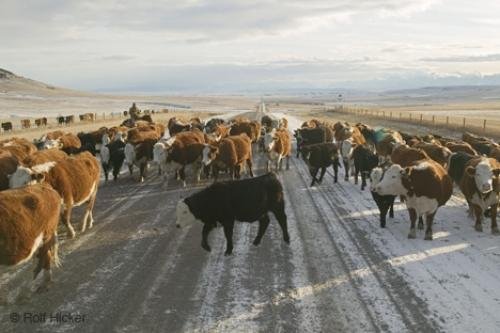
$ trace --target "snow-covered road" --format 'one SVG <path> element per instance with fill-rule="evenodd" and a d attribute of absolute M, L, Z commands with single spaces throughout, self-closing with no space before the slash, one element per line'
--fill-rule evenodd
<path fill-rule="evenodd" d="M 62 240 L 63 267 L 54 271 L 55 284 L 47 293 L 34 296 L 28 304 L 1 306 L 0 332 L 27 331 L 66 332 L 75 330 L 81 332 L 436 332 L 498 332 L 500 327 L 500 238 L 486 232 L 477 234 L 467 214 L 464 202 L 457 194 L 437 213 L 433 241 L 424 241 L 421 233 L 416 240 L 406 239 L 409 227 L 407 212 L 402 204 L 397 203 L 394 219 L 388 219 L 386 230 L 379 227 L 377 208 L 368 189 L 363 192 L 351 182 L 334 183 L 331 174 L 327 174 L 321 186 L 310 188 L 307 168 L 302 161 L 293 157 L 290 170 L 280 172 L 279 176 L 284 185 L 291 245 L 282 242 L 280 227 L 273 218 L 260 247 L 251 245 L 258 228 L 256 224 L 236 223 L 234 238 L 234 256 L 224 257 L 225 240 L 222 229 L 216 229 L 210 234 L 211 254 L 201 249 L 201 224 L 182 231 L 174 227 L 174 208 L 177 200 L 208 184 L 190 185 L 186 190 L 173 180 L 167 189 L 161 186 L 161 180 L 152 169 L 145 183 L 139 184 L 124 173 L 117 183 L 109 182 L 99 189 L 94 228 L 73 240 Z M 10 313 L 47 312 L 67 312 L 85 315 L 85 322 L 56 323 L 11 322 Z M 31 269 L 25 268 L 17 273 L 0 277 L 7 288 L 15 289 L 23 279 L 29 279 Z M 265 160 L 260 152 L 254 155 L 256 174 L 263 174 Z M 302 120 L 287 116 L 290 128 L 298 127 Z"/>

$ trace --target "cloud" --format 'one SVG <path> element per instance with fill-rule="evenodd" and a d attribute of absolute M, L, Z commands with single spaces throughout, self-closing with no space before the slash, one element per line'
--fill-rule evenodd
<path fill-rule="evenodd" d="M 160 34 L 177 39 L 181 38 L 189 42 L 211 39 L 231 39 L 246 36 L 273 34 L 296 29 L 301 29 L 309 25 L 316 26 L 321 19 L 331 22 L 335 17 L 345 19 L 360 13 L 367 13 L 384 16 L 406 15 L 425 10 L 438 1 L 434 0 L 360 0 L 356 1 L 344 0 L 331 1 L 325 0 L 312 0 L 308 1 L 290 0 L 286 1 L 264 0 L 249 1 L 243 0 L 227 0 L 155 1 L 107 0 L 95 1 L 3 0 L 0 13 L 0 35 L 17 34 L 27 37 L 25 33 L 30 31 L 39 34 L 47 32 L 65 39 L 92 37 L 98 38 L 100 36 L 89 36 L 96 27 L 110 31 L 141 31 Z"/>
<path fill-rule="evenodd" d="M 448 62 L 455 63 L 453 62 L 462 63 L 487 62 L 496 62 L 500 61 L 500 54 L 489 54 L 487 55 L 476 55 L 472 56 L 466 55 L 457 56 L 443 57 L 437 57 L 423 58 L 419 60 L 427 62 Z"/>

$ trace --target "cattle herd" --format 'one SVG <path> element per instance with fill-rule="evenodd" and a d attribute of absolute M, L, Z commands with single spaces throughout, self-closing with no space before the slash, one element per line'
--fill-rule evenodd
<path fill-rule="evenodd" d="M 203 222 L 202 247 L 209 252 L 208 235 L 218 223 L 222 225 L 226 239 L 226 255 L 231 255 L 233 247 L 232 236 L 235 221 L 251 222 L 259 221 L 259 230 L 253 244 L 258 245 L 269 223 L 268 212 L 272 212 L 282 229 L 284 242 L 289 243 L 283 188 L 275 173 L 288 168 L 292 152 L 292 139 L 287 120 L 264 115 L 259 122 L 240 117 L 229 120 L 214 118 L 204 121 L 198 118 L 182 121 L 173 117 L 166 124 L 156 123 L 148 116 L 129 118 L 118 126 L 100 128 L 92 132 L 73 134 L 58 130 L 47 133 L 33 143 L 21 137 L 0 141 L 0 265 L 13 267 L 25 262 L 35 255 L 38 260 L 34 277 L 43 269 L 44 278 L 40 288 L 45 289 L 51 278 L 51 267 L 58 264 L 57 231 L 59 219 L 64 223 L 69 239 L 77 236 L 70 220 L 73 207 L 85 205 L 80 232 L 93 226 L 93 210 L 102 172 L 106 182 L 111 171 L 114 180 L 119 179 L 124 164 L 132 177 L 136 167 L 139 171 L 138 181 L 142 182 L 147 175 L 148 165 L 155 164 L 164 186 L 171 180 L 179 181 L 185 187 L 190 177 L 194 183 L 209 177 L 215 182 L 204 189 L 178 202 L 176 210 L 176 223 L 179 228 L 197 220 Z M 496 218 L 499 199 L 500 145 L 490 139 L 466 133 L 458 140 L 435 135 L 417 136 L 385 128 L 373 128 L 365 124 L 352 125 L 343 121 L 332 124 L 314 119 L 304 123 L 295 132 L 297 156 L 305 162 L 312 178 L 310 186 L 321 184 L 328 168 L 332 166 L 334 183 L 338 183 L 338 169 L 343 168 L 345 181 L 361 179 L 361 190 L 365 189 L 369 178 L 372 195 L 380 211 L 380 225 L 385 228 L 387 212 L 393 217 L 393 206 L 396 196 L 405 202 L 409 212 L 411 225 L 408 238 L 416 238 L 416 221 L 420 230 L 426 222 L 425 239 L 431 240 L 433 219 L 439 207 L 445 205 L 452 194 L 454 183 L 459 187 L 476 219 L 475 230 L 482 231 L 481 221 L 486 214 L 491 220 L 491 232 L 499 234 Z M 255 154 L 262 154 L 266 161 L 266 174 L 254 178 L 253 161 Z M 218 177 L 222 171 L 233 180 L 218 182 Z M 245 172 L 247 179 L 239 180 Z"/>

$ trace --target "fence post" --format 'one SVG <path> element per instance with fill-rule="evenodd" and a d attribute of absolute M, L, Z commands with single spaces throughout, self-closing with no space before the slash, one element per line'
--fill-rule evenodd
<path fill-rule="evenodd" d="M 464 116 L 463 121 L 463 128 L 465 131 L 466 123 L 466 119 Z"/>
<path fill-rule="evenodd" d="M 385 111 L 382 111 L 382 115 L 385 120 Z"/>
<path fill-rule="evenodd" d="M 424 123 L 423 122 L 423 114 L 420 114 L 420 124 Z"/>
<path fill-rule="evenodd" d="M 412 119 L 412 115 L 413 114 L 409 113 L 409 118 L 410 122 Z"/>
<path fill-rule="evenodd" d="M 435 125 L 435 117 L 433 114 L 432 119 L 432 123 L 434 127 Z"/>
<path fill-rule="evenodd" d="M 399 116 L 400 120 L 402 117 L 402 113 L 400 111 Z"/>
<path fill-rule="evenodd" d="M 446 126 L 449 127 L 449 116 L 446 116 Z"/>
<path fill-rule="evenodd" d="M 487 121 L 485 118 L 483 121 L 483 133 L 486 133 L 486 125 Z"/>
<path fill-rule="evenodd" d="M 105 117 L 105 113 L 103 112 L 102 116 L 103 120 L 107 119 Z"/>
<path fill-rule="evenodd" d="M 391 110 L 389 117 L 391 120 L 392 118 L 392 112 Z"/>

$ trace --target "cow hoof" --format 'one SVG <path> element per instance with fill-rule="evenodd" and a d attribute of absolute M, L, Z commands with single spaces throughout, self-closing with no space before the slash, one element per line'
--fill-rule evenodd
<path fill-rule="evenodd" d="M 75 238 L 76 235 L 74 231 L 73 232 L 69 231 L 67 233 L 67 237 L 71 239 Z"/>
<path fill-rule="evenodd" d="M 384 222 L 380 223 L 380 227 L 383 228 L 387 227 L 386 226 L 386 224 L 387 223 Z"/>
<path fill-rule="evenodd" d="M 253 244 L 254 246 L 258 246 L 260 244 L 260 240 L 256 240 L 258 239 L 254 240 Z"/>
<path fill-rule="evenodd" d="M 289 245 L 290 244 L 290 240 L 288 237 L 284 239 L 285 243 Z"/>
<path fill-rule="evenodd" d="M 229 256 L 232 255 L 232 250 L 226 250 L 224 254 L 225 256 Z"/>
<path fill-rule="evenodd" d="M 202 244 L 202 248 L 206 250 L 207 252 L 211 252 L 211 249 L 209 245 L 207 244 Z"/>
<path fill-rule="evenodd" d="M 416 239 L 416 233 L 415 229 L 414 229 L 410 231 L 408 235 L 408 238 L 411 239 Z"/>
<path fill-rule="evenodd" d="M 432 233 L 426 233 L 424 240 L 431 240 L 431 241 L 433 240 L 433 236 Z"/>
<path fill-rule="evenodd" d="M 483 230 L 483 228 L 481 224 L 476 224 L 475 226 L 475 230 L 478 232 L 482 232 Z"/>
<path fill-rule="evenodd" d="M 496 235 L 500 235 L 500 229 L 499 231 L 498 227 L 493 227 L 491 231 L 492 233 L 492 234 Z"/>

